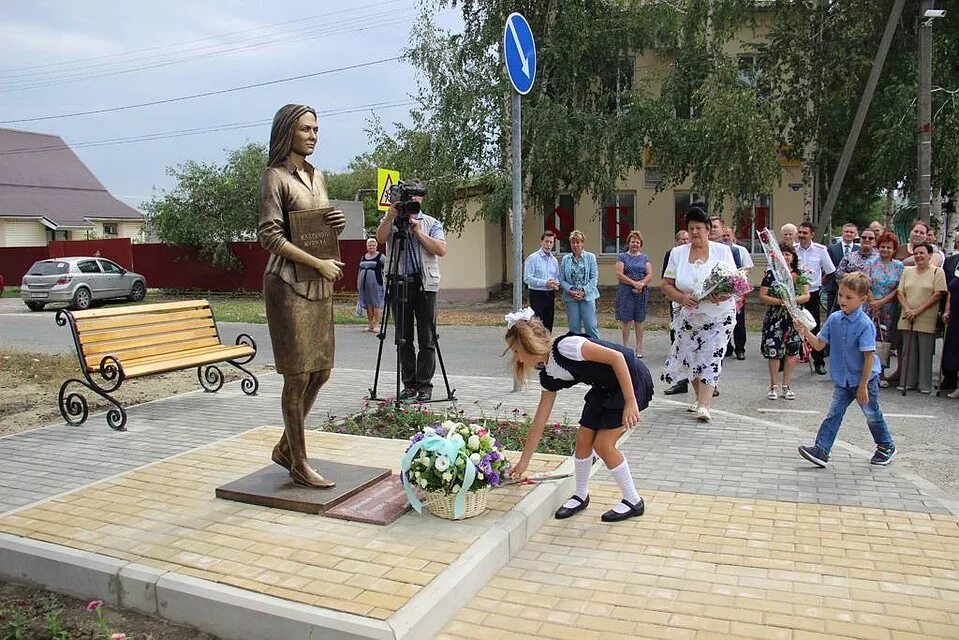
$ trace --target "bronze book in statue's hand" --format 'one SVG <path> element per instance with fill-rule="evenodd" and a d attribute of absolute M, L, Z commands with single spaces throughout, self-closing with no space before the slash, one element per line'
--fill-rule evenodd
<path fill-rule="evenodd" d="M 309 254 L 321 259 L 340 259 L 338 240 L 338 235 L 335 229 L 326 222 L 326 217 L 329 212 L 333 211 L 333 207 L 289 211 L 290 241 L 299 248 Z M 321 278 L 320 274 L 316 269 L 301 263 L 293 261 L 297 283 Z"/>

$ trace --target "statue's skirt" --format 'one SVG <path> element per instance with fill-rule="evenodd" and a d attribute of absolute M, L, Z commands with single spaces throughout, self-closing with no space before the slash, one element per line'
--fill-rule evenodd
<path fill-rule="evenodd" d="M 332 296 L 317 300 L 310 300 L 297 294 L 292 287 L 277 275 L 268 273 L 264 275 L 263 287 L 267 319 L 276 369 L 279 374 L 307 373 L 333 368 L 334 354 L 334 329 Z"/>

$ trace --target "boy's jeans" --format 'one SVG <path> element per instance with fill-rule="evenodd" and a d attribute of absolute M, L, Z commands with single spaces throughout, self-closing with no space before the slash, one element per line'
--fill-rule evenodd
<path fill-rule="evenodd" d="M 819 429 L 815 445 L 828 454 L 831 450 L 842 422 L 847 407 L 856 400 L 857 387 L 846 387 L 836 386 L 833 393 L 832 402 L 827 414 Z M 879 385 L 879 376 L 873 376 L 867 384 L 868 396 L 868 403 L 862 409 L 873 438 L 877 445 L 888 447 L 895 446 L 887 424 L 878 403 Z"/>

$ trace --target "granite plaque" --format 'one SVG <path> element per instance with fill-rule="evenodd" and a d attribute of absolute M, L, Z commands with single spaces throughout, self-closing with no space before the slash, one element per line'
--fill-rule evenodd
<path fill-rule="evenodd" d="M 310 457 L 309 462 L 314 469 L 326 478 L 334 480 L 337 485 L 327 490 L 294 485 L 287 470 L 275 464 L 270 465 L 216 489 L 216 497 L 256 505 L 321 515 L 327 510 L 391 475 L 390 469 L 345 464 Z"/>
<path fill-rule="evenodd" d="M 389 478 L 377 483 L 335 506 L 327 510 L 324 515 L 329 517 L 380 525 L 390 524 L 412 508 L 405 492 L 399 475 L 394 475 Z"/>

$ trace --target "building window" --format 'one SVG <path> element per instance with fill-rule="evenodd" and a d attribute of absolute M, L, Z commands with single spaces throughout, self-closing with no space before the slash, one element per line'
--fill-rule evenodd
<path fill-rule="evenodd" d="M 635 195 L 631 192 L 618 192 L 606 201 L 600 211 L 600 224 L 601 254 L 617 254 L 627 249 L 626 239 L 628 235 L 635 227 Z"/>
<path fill-rule="evenodd" d="M 68 231 L 57 231 L 52 229 L 46 228 L 47 241 L 56 241 L 60 240 L 64 241 L 68 240 Z"/>
<path fill-rule="evenodd" d="M 770 95 L 769 89 L 764 82 L 764 76 L 762 60 L 757 54 L 750 53 L 738 55 L 738 74 L 739 80 L 742 85 L 755 88 L 761 99 L 769 99 Z"/>
<path fill-rule="evenodd" d="M 762 248 L 757 236 L 757 231 L 772 226 L 771 195 L 762 195 L 755 198 L 753 202 L 740 205 L 736 215 L 736 232 L 737 242 L 746 248 L 752 253 L 762 253 Z"/>
<path fill-rule="evenodd" d="M 554 253 L 570 253 L 569 234 L 575 229 L 574 206 L 573 197 L 569 194 L 559 194 L 556 200 L 556 205 L 551 215 L 547 216 L 544 222 L 544 230 L 552 231 L 556 238 L 556 242 L 554 246 Z"/>
<path fill-rule="evenodd" d="M 118 223 L 103 223 L 103 232 L 104 236 L 114 237 L 118 236 Z"/>
<path fill-rule="evenodd" d="M 644 189 L 655 190 L 661 186 L 663 180 L 661 171 L 658 167 L 652 166 L 648 166 L 644 168 Z"/>

